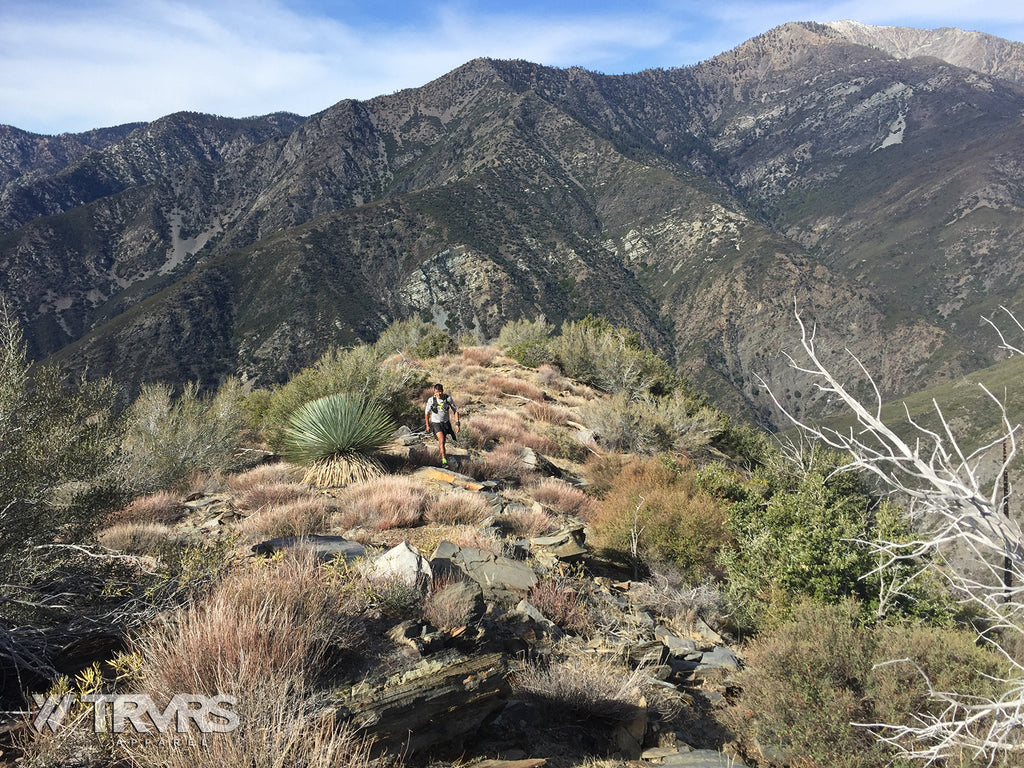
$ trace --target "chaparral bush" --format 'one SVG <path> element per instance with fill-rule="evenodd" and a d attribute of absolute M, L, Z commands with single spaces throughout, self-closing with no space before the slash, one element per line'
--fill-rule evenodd
<path fill-rule="evenodd" d="M 732 537 L 727 529 L 728 515 L 722 505 L 698 486 L 692 466 L 676 464 L 668 460 L 648 459 L 626 463 L 599 504 L 592 518 L 594 544 L 630 559 L 639 558 L 670 562 L 696 584 L 716 571 L 716 556 L 731 545 Z"/>
<path fill-rule="evenodd" d="M 827 765 L 842 768 L 882 768 L 898 757 L 894 748 L 879 741 L 875 734 L 893 735 L 892 729 L 874 729 L 855 724 L 907 724 L 942 716 L 948 702 L 930 694 L 926 677 L 936 691 L 962 690 L 989 697 L 995 691 L 994 675 L 1005 674 L 1005 660 L 977 645 L 974 631 L 904 624 L 865 626 L 859 619 L 865 613 L 852 597 L 829 606 L 806 600 L 796 604 L 789 620 L 764 633 L 746 649 L 746 668 L 735 680 L 741 692 L 736 702 L 726 713 L 726 722 L 750 752 L 773 766 Z M 984 731 L 984 716 L 975 725 Z"/>

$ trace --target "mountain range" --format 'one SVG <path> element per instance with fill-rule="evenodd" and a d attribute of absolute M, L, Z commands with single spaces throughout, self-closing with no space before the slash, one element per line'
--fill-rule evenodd
<path fill-rule="evenodd" d="M 344 100 L 310 117 L 281 113 L 241 120 L 181 112 L 151 122 L 48 137 L 0 125 L 0 293 L 22 322 L 33 359 L 55 359 L 91 374 L 111 374 L 132 390 L 147 381 L 216 383 L 233 374 L 259 386 L 277 383 L 333 346 L 372 340 L 394 320 L 419 315 L 456 336 L 494 337 L 505 321 L 544 314 L 552 323 L 596 313 L 638 332 L 727 408 L 777 426 L 782 418 L 761 380 L 792 410 L 829 410 L 782 353 L 799 345 L 794 310 L 820 326 L 820 353 L 844 374 L 858 374 L 850 348 L 875 375 L 883 397 L 897 396 L 993 364 L 999 340 L 983 319 L 1002 305 L 1024 315 L 1024 45 L 973 32 L 837 24 L 788 23 L 695 66 L 614 76 L 516 61 L 477 59 L 426 85 L 365 101 Z"/>

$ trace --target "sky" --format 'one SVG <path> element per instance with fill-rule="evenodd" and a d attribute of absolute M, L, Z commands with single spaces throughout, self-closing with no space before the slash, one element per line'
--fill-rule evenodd
<path fill-rule="evenodd" d="M 184 109 L 237 118 L 286 111 L 308 116 L 346 98 L 365 99 L 424 84 L 477 57 L 521 59 L 556 67 L 578 66 L 607 74 L 686 66 L 710 58 L 784 22 L 854 20 L 869 24 L 932 28 L 951 26 L 1024 42 L 1024 4 L 1018 0 L 988 0 L 983 4 L 960 0 L 627 0 L 508 0 L 503 3 L 463 0 L 437 3 L 301 0 L 0 0 L 0 122 L 36 133 L 55 134 L 150 120 Z"/>

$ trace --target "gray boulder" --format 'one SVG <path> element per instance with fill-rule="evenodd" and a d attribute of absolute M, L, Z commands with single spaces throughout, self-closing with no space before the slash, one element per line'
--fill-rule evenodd
<path fill-rule="evenodd" d="M 476 548 L 460 546 L 448 541 L 441 541 L 431 558 L 430 565 L 438 574 L 451 573 L 453 568 L 461 572 L 480 585 L 486 598 L 512 602 L 516 602 L 532 587 L 537 583 L 537 577 L 529 565 Z"/>
<path fill-rule="evenodd" d="M 404 541 L 391 549 L 379 555 L 367 566 L 365 574 L 368 578 L 376 580 L 391 579 L 399 580 L 411 585 L 418 585 L 429 584 L 433 577 L 431 566 L 425 557 L 408 541 Z"/>

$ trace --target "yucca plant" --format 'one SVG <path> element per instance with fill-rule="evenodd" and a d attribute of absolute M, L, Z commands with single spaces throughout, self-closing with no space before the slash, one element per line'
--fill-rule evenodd
<path fill-rule="evenodd" d="M 379 403 L 349 394 L 333 394 L 308 402 L 300 407 L 290 416 L 282 434 L 282 455 L 290 462 L 308 467 L 303 481 L 322 487 L 335 486 L 380 475 L 385 470 L 373 454 L 389 442 L 395 428 L 394 422 Z"/>

